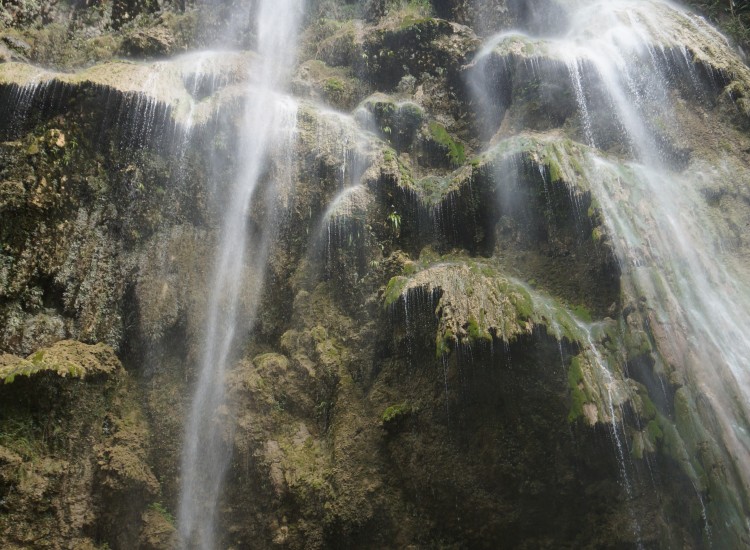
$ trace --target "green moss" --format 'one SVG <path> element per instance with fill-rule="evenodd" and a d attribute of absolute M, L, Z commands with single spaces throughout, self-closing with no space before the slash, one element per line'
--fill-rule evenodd
<path fill-rule="evenodd" d="M 580 361 L 576 356 L 571 361 L 568 373 L 568 384 L 571 394 L 571 405 L 568 416 L 568 421 L 572 423 L 583 416 L 583 407 L 588 400 L 585 393 L 580 386 L 583 385 L 583 373 Z"/>
<path fill-rule="evenodd" d="M 585 322 L 591 323 L 593 319 L 590 311 L 583 305 L 575 305 L 571 310 L 574 315 Z"/>
<path fill-rule="evenodd" d="M 646 431 L 651 442 L 656 443 L 662 441 L 664 437 L 664 434 L 656 419 L 649 421 L 647 426 Z"/>
<path fill-rule="evenodd" d="M 632 329 L 624 333 L 624 342 L 628 357 L 632 359 L 649 354 L 653 348 L 650 340 L 646 332 L 641 330 Z"/>
<path fill-rule="evenodd" d="M 414 185 L 418 190 L 423 201 L 428 204 L 434 205 L 438 204 L 451 192 L 455 189 L 452 180 L 446 177 L 432 176 L 428 176 L 414 182 Z"/>
<path fill-rule="evenodd" d="M 602 239 L 604 235 L 603 229 L 599 227 L 595 227 L 592 231 L 592 241 L 595 243 L 599 243 Z"/>
<path fill-rule="evenodd" d="M 470 338 L 474 340 L 478 340 L 481 335 L 479 325 L 477 321 L 472 316 L 468 321 L 468 325 L 467 329 Z"/>
<path fill-rule="evenodd" d="M 645 419 L 652 419 L 656 417 L 657 411 L 655 406 L 650 398 L 645 393 L 641 393 L 642 413 Z"/>
<path fill-rule="evenodd" d="M 475 341 L 483 340 L 492 342 L 492 336 L 484 326 L 484 320 L 477 321 L 474 317 L 470 317 L 468 321 L 467 330 L 470 340 Z M 480 316 L 484 318 L 484 310 L 480 311 Z"/>
<path fill-rule="evenodd" d="M 428 17 L 420 17 L 409 14 L 409 15 L 404 16 L 399 25 L 399 30 L 406 30 L 412 27 L 425 24 L 430 22 L 433 20 Z"/>
<path fill-rule="evenodd" d="M 687 449 L 686 444 L 677 427 L 662 416 L 658 415 L 656 420 L 663 435 L 663 449 L 665 453 L 678 463 L 681 469 L 697 486 L 701 490 L 705 490 L 706 486 L 706 474 L 699 462 L 691 457 Z"/>
<path fill-rule="evenodd" d="M 443 331 L 438 331 L 436 338 L 436 358 L 439 359 L 446 355 L 450 354 L 453 344 L 455 346 L 456 338 L 452 330 L 448 328 Z"/>
<path fill-rule="evenodd" d="M 554 160 L 549 160 L 547 165 L 549 173 L 550 181 L 554 183 L 559 182 L 563 180 L 563 176 L 561 167 L 560 167 L 559 163 Z"/>
<path fill-rule="evenodd" d="M 386 408 L 381 417 L 383 425 L 395 424 L 401 421 L 413 412 L 411 408 L 407 403 L 401 403 L 403 404 L 393 405 Z"/>
<path fill-rule="evenodd" d="M 466 160 L 465 152 L 463 144 L 454 140 L 443 126 L 437 122 L 433 121 L 428 125 L 430 135 L 434 141 L 444 147 L 448 150 L 448 158 L 453 166 L 460 166 L 464 164 Z"/>
<path fill-rule="evenodd" d="M 414 180 L 412 174 L 411 169 L 399 160 L 398 162 L 400 177 L 401 175 L 400 185 L 409 187 L 413 185 Z"/>
<path fill-rule="evenodd" d="M 324 86 L 325 92 L 332 95 L 335 94 L 339 94 L 345 91 L 345 85 L 343 81 L 337 78 L 330 78 L 325 81 Z"/>
<path fill-rule="evenodd" d="M 512 295 L 513 302 L 520 320 L 525 321 L 529 320 L 532 318 L 534 311 L 534 306 L 530 294 L 524 289 L 519 287 Z"/>
<path fill-rule="evenodd" d="M 569 155 L 568 160 L 575 173 L 580 176 L 584 175 L 584 170 L 576 155 Z"/>
<path fill-rule="evenodd" d="M 407 261 L 403 263 L 402 272 L 403 276 L 410 276 L 414 274 L 418 271 L 418 267 L 416 263 L 412 261 Z"/>
<path fill-rule="evenodd" d="M 389 281 L 384 294 L 384 307 L 389 307 L 399 299 L 408 282 L 408 278 L 401 276 L 395 276 Z"/>

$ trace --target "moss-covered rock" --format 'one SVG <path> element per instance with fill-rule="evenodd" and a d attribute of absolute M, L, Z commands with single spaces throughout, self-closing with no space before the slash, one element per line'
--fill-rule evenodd
<path fill-rule="evenodd" d="M 423 122 L 425 115 L 423 108 L 415 103 L 411 102 L 400 102 L 384 94 L 379 93 L 369 97 L 362 102 L 361 108 L 364 112 L 360 116 L 366 125 L 368 117 L 364 113 L 368 113 L 372 118 L 372 129 L 378 132 L 384 140 L 390 143 L 399 151 L 409 148 L 412 144 Z"/>
<path fill-rule="evenodd" d="M 593 175 L 618 181 L 619 196 L 639 199 L 637 167 L 621 160 L 633 156 L 611 121 L 591 130 L 604 155 L 580 144 L 588 138 L 570 71 L 598 84 L 593 58 L 567 59 L 556 47 L 572 26 L 557 2 L 429 2 L 320 0 L 311 4 L 299 66 L 290 91 L 299 101 L 295 141 L 282 158 L 270 157 L 251 209 L 250 234 L 274 228 L 263 295 L 251 332 L 241 330 L 227 382 L 229 402 L 216 413 L 224 440 L 234 450 L 221 507 L 221 546 L 271 548 L 493 547 L 500 540 L 513 547 L 702 546 L 702 502 L 710 502 L 713 533 L 724 518 L 736 528 L 743 497 L 711 434 L 710 414 L 679 365 L 679 354 L 663 346 L 666 332 L 651 303 L 623 285 Z M 116 52 L 141 56 L 171 55 L 217 36 L 242 50 L 252 47 L 253 32 L 229 32 L 225 20 L 237 5 L 183 6 L 117 2 L 112 26 L 109 5 L 76 8 L 76 18 L 32 29 L 46 15 L 27 1 L 0 52 L 0 89 L 8 116 L 0 119 L 0 350 L 15 352 L 0 357 L 0 471 L 0 525 L 5 546 L 164 548 L 175 544 L 174 512 L 179 491 L 181 432 L 195 366 L 202 354 L 208 265 L 226 199 L 224 182 L 235 179 L 238 114 L 253 78 L 252 54 L 206 53 L 152 63 L 111 61 Z M 713 222 L 716 217 L 718 240 L 742 265 L 747 141 L 735 109 L 745 110 L 745 71 L 699 20 L 655 30 L 639 5 L 630 7 L 660 39 L 680 125 L 658 115 L 650 121 L 664 139 L 666 165 L 679 171 L 685 189 L 700 185 Z M 465 96 L 463 74 L 485 70 L 494 108 L 478 123 Z M 505 33 L 464 72 L 478 46 L 477 35 L 492 34 L 512 26 L 544 38 Z M 141 384 L 132 387 L 110 349 L 60 340 L 70 337 L 115 345 Z M 707 99 L 691 94 L 684 76 L 716 80 Z M 20 62 L 26 59 L 64 68 L 108 61 L 74 73 L 51 73 Z M 278 187 L 278 205 L 268 201 L 270 186 L 283 169 L 294 175 Z M 348 111 L 359 103 L 375 124 L 320 105 Z M 716 112 L 730 121 L 719 131 L 705 122 Z M 607 101 L 589 105 L 594 116 L 613 109 Z M 684 52 L 692 73 L 673 72 Z M 700 177 L 718 169 L 720 184 Z"/>
<path fill-rule="evenodd" d="M 353 76 L 350 69 L 329 66 L 325 62 L 318 60 L 309 60 L 300 66 L 293 84 L 294 91 L 298 94 L 320 100 L 342 111 L 350 111 L 359 103 L 368 92 L 367 88 L 361 80 Z"/>
<path fill-rule="evenodd" d="M 365 38 L 363 58 L 370 79 L 385 90 L 393 90 L 405 75 L 411 74 L 418 77 L 425 73 L 440 76 L 446 75 L 450 78 L 456 76 L 461 67 L 478 46 L 478 40 L 469 28 L 458 24 L 439 19 L 405 13 L 396 13 L 379 27 L 375 27 Z"/>
<path fill-rule="evenodd" d="M 104 345 L 86 346 L 74 341 L 60 341 L 50 347 L 37 351 L 24 360 L 9 354 L 3 354 L 2 359 L 3 364 L 0 370 L 0 380 L 6 384 L 11 384 L 19 376 L 30 377 L 49 372 L 61 377 L 83 378 L 112 375 L 119 367 L 119 362 L 111 349 Z"/>
<path fill-rule="evenodd" d="M 96 65 L 74 73 L 61 73 L 45 70 L 22 63 L 7 63 L 0 65 L 0 89 L 11 88 L 10 95 L 13 99 L 12 90 L 26 90 L 33 95 L 30 99 L 31 104 L 46 92 L 55 91 L 63 97 L 77 89 L 93 88 L 127 97 L 136 96 L 146 103 L 153 103 L 150 108 L 154 110 L 166 110 L 176 122 L 194 124 L 209 119 L 217 107 L 216 103 L 232 101 L 232 97 L 238 93 L 237 89 L 230 87 L 211 101 L 196 102 L 193 96 L 202 79 L 220 84 L 222 88 L 249 79 L 247 69 L 254 54 L 241 52 L 233 53 L 223 52 L 219 54 L 205 53 L 193 54 L 171 60 L 148 64 L 129 61 L 113 61 Z M 218 91 L 212 88 L 209 95 Z"/>
<path fill-rule="evenodd" d="M 111 348 L 101 344 L 91 346 L 72 341 L 62 341 L 50 347 L 39 350 L 27 359 L 3 355 L 0 368 L 5 384 L 1 386 L 0 427 L 0 496 L 5 504 L 0 512 L 1 540 L 5 547 L 32 545 L 41 548 L 110 544 L 118 547 L 136 545 L 141 524 L 140 517 L 148 502 L 159 494 L 159 484 L 148 466 L 148 429 L 136 396 L 136 390 Z"/>

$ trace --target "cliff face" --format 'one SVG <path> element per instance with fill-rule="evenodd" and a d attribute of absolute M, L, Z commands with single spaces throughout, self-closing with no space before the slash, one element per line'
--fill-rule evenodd
<path fill-rule="evenodd" d="M 748 132 L 750 72 L 735 52 L 701 21 L 660 2 L 633 2 L 633 10 L 645 19 L 657 12 L 660 33 L 649 27 L 647 55 L 667 83 L 655 93 L 647 74 L 631 84 L 647 119 L 646 139 L 661 163 L 657 178 L 620 118 L 594 51 L 561 56 L 558 44 L 573 32 L 570 8 L 552 1 L 352 2 L 320 0 L 307 7 L 298 60 L 289 88 L 297 106 L 294 144 L 271 151 L 248 215 L 248 235 L 273 228 L 263 284 L 247 279 L 236 298 L 242 310 L 261 304 L 239 327 L 226 385 L 227 402 L 210 416 L 232 454 L 218 511 L 220 547 L 289 548 L 700 547 L 739 548 L 747 544 L 748 480 L 741 452 L 747 412 L 729 374 L 719 387 L 700 377 L 698 365 L 724 362 L 708 332 L 692 332 L 688 291 L 670 285 L 682 270 L 648 278 L 670 262 L 663 224 L 673 213 L 653 202 L 649 180 L 678 182 L 671 204 L 687 204 L 723 255 L 713 258 L 727 288 L 750 270 L 746 230 L 750 217 L 750 139 Z M 170 548 L 178 544 L 175 529 L 183 429 L 205 340 L 211 266 L 240 161 L 240 118 L 257 75 L 247 69 L 253 58 L 252 5 L 133 2 L 5 4 L 0 12 L 0 350 L 0 541 L 7 548 Z M 218 43 L 232 51 L 196 51 Z M 726 417 L 739 428 L 727 435 Z"/>

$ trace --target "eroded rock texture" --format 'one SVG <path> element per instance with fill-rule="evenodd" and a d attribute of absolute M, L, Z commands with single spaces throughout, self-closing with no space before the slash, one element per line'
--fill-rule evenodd
<path fill-rule="evenodd" d="M 658 225 L 646 205 L 633 146 L 597 90 L 606 85 L 594 59 L 561 59 L 553 46 L 572 24 L 561 1 L 420 2 L 320 0 L 309 5 L 290 94 L 298 104 L 294 146 L 271 152 L 245 229 L 252 234 L 274 226 L 263 284 L 249 279 L 236 299 L 244 306 L 259 298 L 257 314 L 239 326 L 224 406 L 213 412 L 216 428 L 233 452 L 219 511 L 221 548 L 740 548 L 749 543 L 747 476 L 726 440 L 710 394 L 688 367 L 703 359 L 671 333 L 674 311 L 664 312 L 633 276 L 602 189 L 643 212 L 644 226 Z M 176 548 L 175 529 L 183 424 L 201 354 L 211 265 L 238 160 L 238 128 L 244 102 L 253 100 L 252 53 L 181 53 L 215 43 L 249 52 L 255 40 L 230 4 L 29 2 L 3 5 L 0 15 L 0 416 L 0 546 L 11 548 Z M 667 80 L 671 117 L 653 112 L 648 127 L 668 169 L 702 200 L 700 206 L 737 273 L 750 273 L 747 226 L 750 221 L 749 71 L 738 54 L 700 21 L 671 14 L 662 41 L 649 46 Z M 586 84 L 587 119 L 581 109 L 580 83 Z M 644 242 L 641 261 L 658 263 Z M 524 31 L 491 41 L 490 36 L 512 29 Z M 748 424 L 737 406 L 738 426 Z"/>

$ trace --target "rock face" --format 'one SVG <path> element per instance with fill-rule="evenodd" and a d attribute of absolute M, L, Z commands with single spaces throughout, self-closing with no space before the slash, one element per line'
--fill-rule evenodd
<path fill-rule="evenodd" d="M 310 4 L 288 100 L 298 103 L 294 145 L 271 152 L 249 213 L 248 233 L 274 225 L 263 289 L 248 281 L 236 300 L 261 299 L 253 322 L 237 327 L 238 343 L 226 381 L 228 402 L 213 413 L 220 436 L 233 452 L 218 512 L 221 548 L 496 548 L 745 547 L 750 503 L 742 457 L 722 436 L 725 426 L 713 400 L 717 391 L 691 369 L 705 357 L 692 347 L 667 281 L 640 284 L 665 261 L 656 242 L 630 243 L 633 235 L 655 235 L 661 219 L 650 207 L 639 158 L 617 118 L 595 55 L 561 56 L 559 45 L 574 25 L 563 1 L 420 2 L 319 0 Z M 40 1 L 0 10 L 0 499 L 0 546 L 10 548 L 171 548 L 179 545 L 175 532 L 183 425 L 203 347 L 208 285 L 228 192 L 241 160 L 237 119 L 254 95 L 252 36 L 228 6 L 142 2 L 64 6 Z M 634 8 L 648 24 L 657 15 L 663 26 L 649 26 L 648 56 L 669 78 L 662 97 L 632 82 L 646 109 L 669 100 L 671 116 L 649 110 L 648 131 L 668 173 L 695 202 L 728 271 L 750 275 L 746 228 L 750 220 L 749 71 L 738 55 L 701 21 L 661 2 L 643 1 Z M 217 42 L 236 50 L 180 54 Z M 747 427 L 740 401 L 733 408 L 739 432 Z M 292 171 L 291 184 L 274 188 L 280 171 Z M 628 226 L 626 207 L 638 213 L 639 227 Z"/>
<path fill-rule="evenodd" d="M 138 400 L 138 393 L 112 349 L 103 344 L 89 345 L 63 339 L 49 347 L 40 349 L 25 359 L 11 354 L 0 355 L 0 374 L 3 409 L 0 418 L 0 486 L 3 492 L 1 524 L 3 546 L 9 548 L 95 548 L 104 540 L 119 547 L 132 547 L 138 543 L 141 528 L 154 520 L 143 516 L 147 506 L 159 501 L 160 486 L 148 464 L 150 450 L 146 420 Z M 162 541 L 167 542 L 170 534 L 164 534 Z"/>

